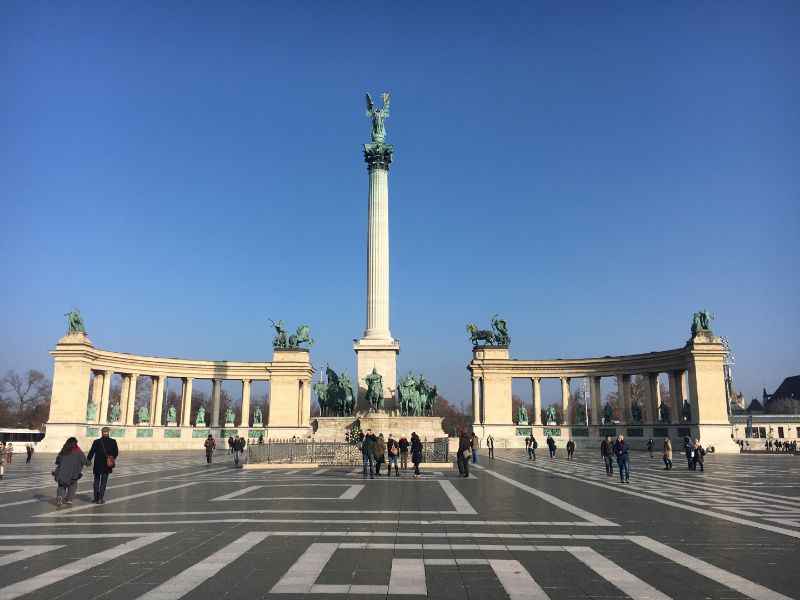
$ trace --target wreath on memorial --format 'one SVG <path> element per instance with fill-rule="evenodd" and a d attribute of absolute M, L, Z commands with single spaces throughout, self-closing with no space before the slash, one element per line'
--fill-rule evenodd
<path fill-rule="evenodd" d="M 351 444 L 358 445 L 361 443 L 364 438 L 364 434 L 362 431 L 358 422 L 356 422 L 350 428 L 346 428 L 345 437 L 345 441 Z"/>

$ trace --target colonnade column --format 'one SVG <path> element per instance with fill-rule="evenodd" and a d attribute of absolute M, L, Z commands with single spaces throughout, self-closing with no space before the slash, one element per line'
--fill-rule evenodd
<path fill-rule="evenodd" d="M 570 404 L 570 378 L 566 377 L 561 377 L 562 405 L 562 425 L 571 425 Z"/>
<path fill-rule="evenodd" d="M 158 377 L 155 376 L 151 376 L 151 395 L 149 404 L 148 409 L 149 413 L 149 419 L 147 425 L 152 425 L 154 420 L 155 414 L 155 410 L 157 394 L 157 381 Z"/>
<path fill-rule="evenodd" d="M 630 404 L 631 400 L 631 375 L 620 375 L 617 377 L 618 387 L 618 396 L 619 418 L 621 422 L 628 424 L 631 420 L 631 408 Z"/>
<path fill-rule="evenodd" d="M 91 403 L 95 405 L 98 410 L 101 403 L 103 380 L 103 371 L 93 371 L 94 376 L 92 390 Z M 99 418 L 98 412 L 96 409 L 94 422 Z"/>
<path fill-rule="evenodd" d="M 193 378 L 182 378 L 182 401 L 180 422 L 182 426 L 191 426 L 191 400 L 192 396 Z"/>
<path fill-rule="evenodd" d="M 250 412 L 251 390 L 251 380 L 245 378 L 242 382 L 242 391 L 241 414 L 240 427 L 250 427 Z"/>
<path fill-rule="evenodd" d="M 98 423 L 107 423 L 108 417 L 108 413 L 111 381 L 112 375 L 112 371 L 103 371 L 103 380 L 102 393 L 98 413 Z"/>
<path fill-rule="evenodd" d="M 533 416 L 533 425 L 542 425 L 541 418 L 541 394 L 540 377 L 532 377 L 531 380 L 532 384 Z"/>
<path fill-rule="evenodd" d="M 219 427 L 219 418 L 221 395 L 221 379 L 213 379 L 212 388 L 212 404 L 211 427 Z"/>
<path fill-rule="evenodd" d="M 163 403 L 166 376 L 159 376 L 154 378 L 155 398 L 155 404 L 151 418 L 152 425 L 157 426 L 162 425 Z"/>
<path fill-rule="evenodd" d="M 601 377 L 593 376 L 590 380 L 590 394 L 592 399 L 591 424 L 594 425 L 599 425 L 602 421 L 602 409 L 601 386 Z"/>
<path fill-rule="evenodd" d="M 472 392 L 473 408 L 473 425 L 476 426 L 480 424 L 480 397 L 481 393 L 480 378 L 474 375 L 472 380 L 473 386 Z"/>
<path fill-rule="evenodd" d="M 122 374 L 121 388 L 120 395 L 119 403 L 120 411 L 120 421 L 124 423 L 127 412 L 127 403 L 129 391 L 130 381 L 130 376 L 127 374 Z"/>
<path fill-rule="evenodd" d="M 670 424 L 677 424 L 681 422 L 682 407 L 684 396 L 684 379 L 682 371 L 671 371 L 668 375 L 669 383 L 670 405 Z"/>
<path fill-rule="evenodd" d="M 127 425 L 134 425 L 136 390 L 138 374 L 129 374 L 129 381 L 126 405 L 126 409 L 124 415 L 124 423 Z"/>
<path fill-rule="evenodd" d="M 658 383 L 658 373 L 645 373 L 645 387 L 644 391 L 645 395 L 645 404 L 648 418 L 644 422 L 654 423 L 658 423 Z"/>

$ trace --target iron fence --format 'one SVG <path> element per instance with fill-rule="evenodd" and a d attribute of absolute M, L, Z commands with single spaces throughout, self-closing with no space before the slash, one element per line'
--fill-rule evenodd
<path fill-rule="evenodd" d="M 312 440 L 269 440 L 262 444 L 250 444 L 247 448 L 246 459 L 248 463 L 290 464 L 297 463 L 311 463 L 323 466 L 357 466 L 362 464 L 362 454 L 358 446 L 345 442 L 328 442 Z M 444 463 L 449 462 L 447 438 L 438 438 L 433 441 L 423 443 L 422 462 L 431 463 Z"/>

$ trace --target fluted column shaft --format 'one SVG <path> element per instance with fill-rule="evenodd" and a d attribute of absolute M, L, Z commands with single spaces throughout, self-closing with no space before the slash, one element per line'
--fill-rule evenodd
<path fill-rule="evenodd" d="M 369 173 L 368 238 L 367 293 L 367 317 L 365 338 L 392 339 L 389 327 L 389 226 L 388 203 L 388 170 L 380 168 L 370 168 Z"/>
<path fill-rule="evenodd" d="M 533 425 L 542 425 L 541 418 L 541 386 L 539 377 L 531 377 L 532 387 L 533 417 Z"/>
<path fill-rule="evenodd" d="M 251 380 L 242 380 L 242 391 L 241 414 L 240 427 L 250 427 L 250 412 L 251 390 Z"/>
<path fill-rule="evenodd" d="M 190 426 L 191 422 L 191 402 L 193 383 L 193 378 L 183 378 L 182 403 L 180 421 L 182 426 Z"/>
<path fill-rule="evenodd" d="M 567 425 L 571 424 L 570 405 L 570 378 L 566 377 L 562 377 L 561 380 L 562 402 L 562 425 Z"/>
<path fill-rule="evenodd" d="M 154 426 L 158 426 L 162 425 L 163 402 L 164 398 L 165 382 L 166 378 L 163 376 L 156 377 L 154 386 L 156 390 L 155 406 L 151 418 L 151 422 Z"/>
<path fill-rule="evenodd" d="M 133 425 L 134 423 L 136 393 L 136 389 L 138 377 L 138 374 L 131 374 L 129 377 L 129 381 L 124 422 L 127 425 Z"/>
<path fill-rule="evenodd" d="M 221 379 L 213 379 L 212 388 L 212 404 L 211 427 L 219 427 L 219 419 L 221 396 Z"/>
<path fill-rule="evenodd" d="M 602 421 L 602 414 L 601 381 L 601 377 L 593 376 L 590 380 L 590 387 L 591 385 L 590 393 L 592 401 L 591 425 L 599 425 Z"/>
<path fill-rule="evenodd" d="M 658 408 L 659 388 L 658 373 L 647 373 L 645 377 L 645 402 L 648 414 L 644 422 L 657 423 L 658 421 Z"/>
<path fill-rule="evenodd" d="M 473 386 L 472 390 L 473 410 L 473 422 L 474 426 L 480 425 L 480 395 L 481 393 L 480 378 L 476 376 L 472 380 Z"/>
<path fill-rule="evenodd" d="M 112 372 L 110 371 L 103 371 L 103 383 L 101 399 L 98 414 L 98 423 L 106 423 L 108 419 L 108 413 Z"/>

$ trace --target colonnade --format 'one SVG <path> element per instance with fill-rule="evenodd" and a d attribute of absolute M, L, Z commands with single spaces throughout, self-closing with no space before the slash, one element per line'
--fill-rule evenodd
<path fill-rule="evenodd" d="M 178 421 L 172 423 L 168 423 L 164 405 L 167 375 L 144 375 L 136 373 L 120 373 L 122 380 L 120 402 L 120 418 L 118 423 L 124 425 L 138 425 L 161 426 L 171 425 L 192 426 L 195 415 L 191 415 L 191 399 L 195 377 L 180 377 L 181 385 L 180 406 L 176 408 Z M 93 377 L 92 390 L 90 401 L 98 408 L 94 418 L 86 420 L 90 423 L 109 423 L 111 380 L 115 372 L 111 370 L 92 370 Z M 136 422 L 135 406 L 137 381 L 144 376 L 151 379 L 151 395 L 148 406 L 149 421 L 146 423 Z M 241 415 L 238 423 L 233 424 L 239 427 L 249 427 L 256 423 L 251 423 L 250 412 L 252 379 L 241 379 L 242 390 Z M 213 378 L 212 385 L 211 427 L 220 427 L 221 387 L 224 378 Z"/>
<path fill-rule="evenodd" d="M 547 427 L 542 421 L 541 380 L 554 379 L 560 381 L 562 418 L 559 425 L 562 436 L 600 434 L 604 415 L 601 385 L 603 378 L 614 377 L 617 382 L 619 418 L 612 425 L 628 425 L 629 435 L 642 435 L 641 425 L 646 427 L 649 435 L 656 435 L 655 428 L 679 425 L 672 432 L 683 431 L 682 435 L 698 435 L 702 432 L 716 444 L 734 449 L 730 442 L 724 372 L 725 350 L 720 339 L 707 331 L 696 332 L 683 348 L 635 355 L 574 359 L 528 360 L 509 359 L 509 347 L 489 346 L 473 347 L 473 359 L 467 366 L 472 378 L 473 426 L 485 435 L 492 434 L 495 439 L 511 440 L 517 436 L 517 427 L 512 420 L 512 380 L 523 378 L 530 381 L 533 412 L 529 422 L 518 426 Z M 573 423 L 571 380 L 588 379 L 591 402 L 588 422 Z M 643 416 L 634 422 L 632 411 L 632 378 L 637 375 L 643 376 Z M 661 422 L 659 409 L 661 402 L 659 380 L 660 374 L 666 374 L 669 388 L 669 419 Z M 683 410 L 685 400 L 689 401 L 690 413 L 685 418 Z"/>

